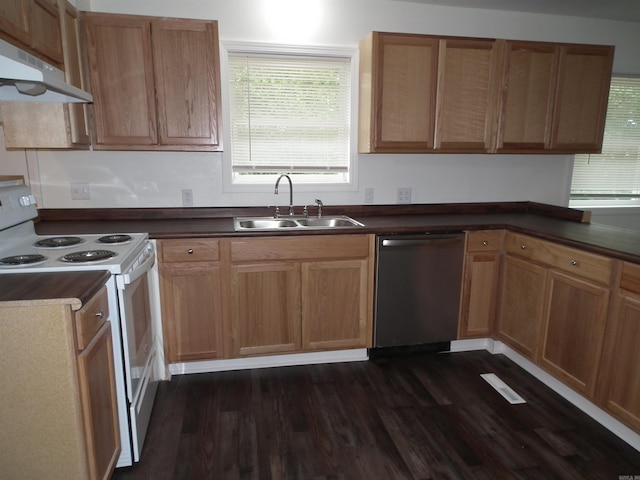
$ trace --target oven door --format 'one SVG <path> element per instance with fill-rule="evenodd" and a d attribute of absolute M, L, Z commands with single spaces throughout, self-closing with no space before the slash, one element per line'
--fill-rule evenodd
<path fill-rule="evenodd" d="M 127 286 L 121 293 L 121 307 L 123 311 L 123 335 L 125 354 L 128 358 L 127 365 L 128 372 L 127 381 L 128 398 L 131 403 L 139 392 L 143 379 L 144 372 L 152 352 L 152 340 L 151 321 L 148 280 L 146 273 Z"/>
<path fill-rule="evenodd" d="M 134 461 L 139 461 L 140 455 L 150 416 L 157 387 L 157 381 L 154 374 L 155 343 L 153 337 L 148 275 L 155 262 L 155 251 L 152 244 L 148 243 L 138 259 L 125 273 L 117 276 L 118 296 L 121 318 L 121 331 L 124 354 L 124 369 L 129 411 Z"/>

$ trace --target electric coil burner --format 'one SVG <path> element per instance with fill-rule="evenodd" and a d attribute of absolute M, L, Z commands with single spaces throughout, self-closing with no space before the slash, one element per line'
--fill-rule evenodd
<path fill-rule="evenodd" d="M 80 251 L 67 254 L 60 258 L 60 261 L 64 262 L 77 263 L 93 262 L 105 260 L 113 257 L 117 255 L 115 252 L 107 250 L 90 250 L 88 251 Z"/>
<path fill-rule="evenodd" d="M 55 237 L 45 238 L 38 241 L 33 246 L 44 248 L 55 248 L 66 247 L 76 245 L 82 243 L 83 241 L 80 237 L 70 236 L 66 236 L 62 237 Z"/>
<path fill-rule="evenodd" d="M 111 244 L 117 244 L 124 243 L 128 242 L 132 240 L 131 236 L 127 234 L 116 234 L 112 235 L 109 235 L 101 237 L 97 240 L 98 243 Z"/>
<path fill-rule="evenodd" d="M 41 262 L 46 261 L 47 257 L 37 254 L 31 254 L 27 255 L 18 255 L 6 257 L 0 259 L 0 265 L 5 266 L 13 266 L 30 265 Z"/>

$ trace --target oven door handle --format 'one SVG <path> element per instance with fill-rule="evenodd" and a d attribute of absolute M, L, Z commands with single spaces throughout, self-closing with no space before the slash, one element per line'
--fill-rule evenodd
<path fill-rule="evenodd" d="M 124 289 L 126 285 L 130 285 L 139 278 L 147 273 L 153 266 L 155 262 L 155 257 L 153 249 L 147 249 L 144 253 L 146 258 L 140 264 L 136 265 L 131 269 L 122 275 L 117 276 L 117 284 L 120 289 Z"/>

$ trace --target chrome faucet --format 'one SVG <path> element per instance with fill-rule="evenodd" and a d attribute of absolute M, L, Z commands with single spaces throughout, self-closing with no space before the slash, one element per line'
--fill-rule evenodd
<path fill-rule="evenodd" d="M 322 217 L 322 213 L 323 203 L 320 199 L 315 199 L 315 203 L 316 203 L 318 207 L 318 211 L 317 215 L 319 219 L 320 218 Z"/>
<path fill-rule="evenodd" d="M 278 177 L 278 178 L 275 185 L 275 189 L 274 194 L 278 194 L 278 187 L 281 179 L 284 177 L 288 180 L 290 188 L 289 212 L 289 215 L 293 215 L 294 213 L 293 196 L 293 188 L 291 179 L 288 174 L 283 174 Z M 277 213 L 278 209 L 276 209 L 276 215 L 277 217 Z"/>

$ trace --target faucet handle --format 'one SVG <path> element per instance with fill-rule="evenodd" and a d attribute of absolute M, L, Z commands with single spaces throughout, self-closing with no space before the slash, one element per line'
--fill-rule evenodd
<path fill-rule="evenodd" d="M 279 208 L 277 205 L 275 208 L 274 218 L 279 218 L 280 215 Z"/>
<path fill-rule="evenodd" d="M 309 206 L 305 205 L 303 211 L 303 215 L 308 218 L 308 207 Z"/>

